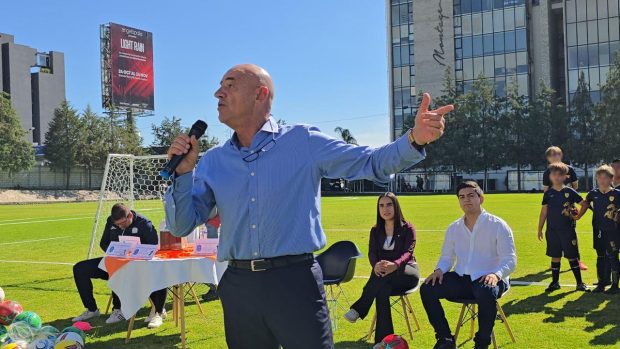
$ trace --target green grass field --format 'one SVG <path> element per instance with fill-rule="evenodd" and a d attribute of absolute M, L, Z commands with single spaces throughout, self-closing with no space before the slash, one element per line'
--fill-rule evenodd
<path fill-rule="evenodd" d="M 544 254 L 544 245 L 535 238 L 541 194 L 497 194 L 486 196 L 485 209 L 507 220 L 514 232 L 518 256 L 518 266 L 511 280 L 540 283 L 526 286 L 513 286 L 501 302 L 517 339 L 517 344 L 511 343 L 503 325 L 497 321 L 496 331 L 499 346 L 506 348 L 555 348 L 620 347 L 620 296 L 578 293 L 570 286 L 549 295 L 544 293 L 544 285 L 549 282 L 549 260 Z M 60 328 L 70 325 L 70 319 L 83 311 L 73 282 L 71 265 L 86 257 L 96 207 L 96 203 L 65 203 L 59 204 L 0 206 L 0 286 L 4 288 L 8 299 L 19 300 L 26 310 L 38 312 L 44 321 Z M 405 216 L 418 228 L 418 241 L 415 253 L 424 277 L 431 272 L 437 260 L 445 227 L 461 215 L 455 196 L 410 196 L 401 198 Z M 323 224 L 330 244 L 340 240 L 353 240 L 366 254 L 368 233 L 375 218 L 375 197 L 332 197 L 323 199 Z M 103 316 L 91 323 L 96 327 L 89 334 L 86 348 L 180 348 L 179 331 L 169 318 L 160 329 L 148 330 L 141 319 L 149 312 L 145 306 L 138 315 L 132 341 L 125 346 L 126 324 L 105 325 Z M 226 348 L 221 307 L 217 301 L 204 304 L 207 319 L 201 315 L 187 298 L 187 335 L 189 348 Z M 371 344 L 360 340 L 368 330 L 373 310 L 366 320 L 352 325 L 338 318 L 338 328 L 334 335 L 337 348 L 370 348 Z M 588 213 L 578 224 L 579 239 L 583 261 L 591 267 L 583 275 L 589 286 L 595 281 L 595 257 Z M 411 348 L 430 348 L 434 343 L 434 335 L 417 293 L 410 297 L 421 324 L 421 330 L 414 333 L 414 340 L 409 340 Z M 355 279 L 343 287 L 349 299 L 354 300 L 359 294 L 371 269 L 365 258 L 358 265 Z M 100 308 L 104 308 L 110 293 L 104 281 L 95 281 L 95 293 Z M 157 222 L 162 215 L 160 203 L 153 202 L 145 213 Z M 455 324 L 460 307 L 454 304 L 444 304 L 451 324 Z M 574 285 L 574 278 L 563 261 L 561 283 Z M 394 312 L 396 332 L 406 334 L 405 322 Z M 458 339 L 462 344 L 469 336 L 464 334 Z M 471 348 L 474 344 L 469 340 L 463 347 Z"/>

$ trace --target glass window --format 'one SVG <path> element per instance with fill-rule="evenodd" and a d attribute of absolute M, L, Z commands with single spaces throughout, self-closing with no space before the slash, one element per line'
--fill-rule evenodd
<path fill-rule="evenodd" d="M 504 5 L 504 0 L 494 0 L 494 8 L 497 9 L 502 9 Z"/>
<path fill-rule="evenodd" d="M 397 66 L 401 65 L 400 60 L 400 46 L 393 46 L 392 59 L 393 57 L 393 65 L 395 66 Z"/>
<path fill-rule="evenodd" d="M 462 17 L 462 35 L 471 35 L 472 33 L 471 19 L 471 15 L 465 15 L 463 16 Z"/>
<path fill-rule="evenodd" d="M 391 15 L 392 25 L 398 25 L 400 24 L 399 11 L 398 13 L 399 6 L 392 6 L 391 11 Z"/>
<path fill-rule="evenodd" d="M 495 72 L 494 63 L 494 56 L 486 56 L 483 58 L 484 62 L 484 75 L 487 77 L 493 77 Z"/>
<path fill-rule="evenodd" d="M 598 41 L 598 36 L 597 21 L 595 20 L 594 20 L 586 22 L 588 23 L 588 43 L 597 43 Z"/>
<path fill-rule="evenodd" d="M 503 54 L 501 55 L 495 55 L 495 75 L 505 75 L 506 72 L 505 67 L 505 58 Z"/>
<path fill-rule="evenodd" d="M 461 11 L 463 14 L 470 13 L 471 13 L 471 0 L 461 0 Z"/>
<path fill-rule="evenodd" d="M 576 25 L 577 24 L 573 23 L 571 24 L 567 24 L 566 33 L 567 46 L 572 46 L 577 45 L 577 40 Z"/>
<path fill-rule="evenodd" d="M 607 43 L 603 43 L 599 44 L 599 64 L 602 65 L 608 65 L 610 62 L 609 44 Z"/>
<path fill-rule="evenodd" d="M 577 23 L 577 29 L 578 43 L 579 45 L 586 44 L 587 44 L 587 22 L 581 22 Z"/>
<path fill-rule="evenodd" d="M 409 18 L 408 5 L 406 4 L 402 4 L 401 3 L 399 13 L 400 11 L 400 22 L 401 24 L 409 22 Z"/>
<path fill-rule="evenodd" d="M 590 20 L 597 19 L 597 1 L 595 0 L 586 0 L 587 14 L 587 19 Z"/>
<path fill-rule="evenodd" d="M 566 19 L 567 23 L 572 23 L 576 22 L 575 2 L 576 1 L 571 0 L 567 0 L 565 4 L 566 12 Z"/>
<path fill-rule="evenodd" d="M 527 52 L 519 52 L 516 54 L 517 58 L 517 73 L 528 73 L 529 69 L 528 70 L 528 65 Z"/>
<path fill-rule="evenodd" d="M 407 45 L 402 45 L 401 48 L 400 52 L 401 54 L 401 64 L 404 65 L 408 65 L 409 63 L 409 46 Z"/>
<path fill-rule="evenodd" d="M 471 59 L 464 59 L 463 62 L 463 75 L 465 80 L 469 80 L 473 79 L 474 75 L 473 74 L 473 60 Z"/>
<path fill-rule="evenodd" d="M 611 42 L 609 43 L 610 53 L 610 61 L 613 61 L 618 53 L 620 53 L 620 41 L 614 41 L 616 42 Z"/>
<path fill-rule="evenodd" d="M 607 0 L 598 0 L 598 18 L 606 18 L 607 16 L 608 11 L 607 4 Z M 615 1 L 617 0 L 613 0 L 611 1 Z"/>
<path fill-rule="evenodd" d="M 525 29 L 521 29 L 516 31 L 516 47 L 517 51 L 527 50 L 527 42 L 526 31 Z"/>
<path fill-rule="evenodd" d="M 463 58 L 463 49 L 456 49 L 455 52 L 455 58 L 458 60 Z"/>
<path fill-rule="evenodd" d="M 462 38 L 456 38 L 455 41 L 455 49 L 463 48 L 462 47 Z"/>
<path fill-rule="evenodd" d="M 609 41 L 608 28 L 608 21 L 607 19 L 603 19 L 598 21 L 598 34 L 599 42 L 605 41 Z"/>
<path fill-rule="evenodd" d="M 497 53 L 503 53 L 504 51 L 504 33 L 502 32 L 498 32 L 500 33 L 494 33 L 494 52 Z"/>
<path fill-rule="evenodd" d="M 593 44 L 588 46 L 589 57 L 588 62 L 589 62 L 589 66 L 598 66 L 599 64 L 599 55 L 598 46 L 597 44 Z"/>
<path fill-rule="evenodd" d="M 514 8 L 509 8 L 504 10 L 504 24 L 505 30 L 513 30 L 515 27 Z"/>
<path fill-rule="evenodd" d="M 568 53 L 568 67 L 569 69 L 573 69 L 578 68 L 578 64 L 577 47 L 569 47 L 567 51 Z"/>
<path fill-rule="evenodd" d="M 579 46 L 578 49 L 578 67 L 587 67 L 588 65 L 588 53 L 587 46 Z"/>
<path fill-rule="evenodd" d="M 572 92 L 576 91 L 577 87 L 578 79 L 579 78 L 578 73 L 580 71 L 576 70 L 571 70 L 568 72 L 569 76 L 569 91 Z"/>
<path fill-rule="evenodd" d="M 482 36 L 474 36 L 473 39 L 473 57 L 480 56 L 483 54 L 483 45 Z"/>
<path fill-rule="evenodd" d="M 508 31 L 506 32 L 505 33 L 505 51 L 508 52 L 514 52 L 516 47 L 515 44 L 516 44 L 515 39 L 515 32 L 513 31 Z"/>
<path fill-rule="evenodd" d="M 600 88 L 599 74 L 599 70 L 598 67 L 594 67 L 589 69 L 590 85 L 591 90 L 599 90 Z"/>
<path fill-rule="evenodd" d="M 492 33 L 493 31 L 493 19 L 492 12 L 489 11 L 482 14 L 483 26 L 483 33 L 487 34 L 488 33 Z"/>
<path fill-rule="evenodd" d="M 576 2 L 575 0 L 576 9 L 576 13 L 577 21 L 585 21 L 586 19 L 586 1 L 582 0 L 577 0 Z"/>
<path fill-rule="evenodd" d="M 609 18 L 609 37 L 610 41 L 620 40 L 620 24 L 619 17 L 615 17 L 613 18 Z"/>
<path fill-rule="evenodd" d="M 472 14 L 472 31 L 474 35 L 477 35 L 482 34 L 482 15 L 479 13 L 475 14 Z"/>
<path fill-rule="evenodd" d="M 519 28 L 527 26 L 526 25 L 526 10 L 524 6 L 520 7 L 515 8 L 515 27 Z"/>
<path fill-rule="evenodd" d="M 527 96 L 529 95 L 529 91 L 528 78 L 527 74 L 521 74 L 517 76 L 518 90 L 518 94 L 523 96 Z"/>
<path fill-rule="evenodd" d="M 578 70 L 580 78 L 583 73 L 586 83 L 589 81 L 589 77 L 588 70 L 587 68 Z"/>
<path fill-rule="evenodd" d="M 482 0 L 482 11 L 489 11 L 493 9 L 493 0 Z"/>
<path fill-rule="evenodd" d="M 500 32 L 504 30 L 503 17 L 503 11 L 501 10 L 496 10 L 493 13 L 494 32 Z"/>
<path fill-rule="evenodd" d="M 505 97 L 506 95 L 506 82 L 504 77 L 499 77 L 495 79 L 495 94 L 499 97 Z"/>
<path fill-rule="evenodd" d="M 506 54 L 506 73 L 507 75 L 511 75 L 516 73 L 516 54 L 514 53 L 509 53 L 511 54 Z"/>
<path fill-rule="evenodd" d="M 609 66 L 605 66 L 600 68 L 600 84 L 603 85 L 606 83 L 608 77 L 609 71 Z"/>
<path fill-rule="evenodd" d="M 482 9 L 482 5 L 481 0 L 472 0 L 472 6 L 471 4 L 472 12 L 480 12 Z"/>
<path fill-rule="evenodd" d="M 483 36 L 484 55 L 494 54 L 493 41 L 493 34 L 488 34 Z"/>
<path fill-rule="evenodd" d="M 413 26 L 414 28 L 413 24 L 410 24 L 409 27 L 409 42 L 413 42 L 414 40 L 414 31 Z"/>
<path fill-rule="evenodd" d="M 452 15 L 457 16 L 461 14 L 461 6 L 459 2 L 455 2 L 453 8 L 454 14 Z"/>
<path fill-rule="evenodd" d="M 411 86 L 412 84 L 410 80 L 410 68 L 409 66 L 405 66 L 400 68 L 401 69 L 402 85 L 403 86 Z"/>
<path fill-rule="evenodd" d="M 413 65 L 415 64 L 414 55 L 414 46 L 412 43 L 410 46 L 409 44 L 410 59 L 409 64 Z M 413 76 L 413 71 L 412 74 Z"/>
<path fill-rule="evenodd" d="M 479 58 L 474 58 L 474 62 L 473 60 L 474 66 L 474 78 L 476 79 L 481 75 L 483 74 L 484 69 L 483 62 L 483 58 L 481 57 L 477 57 Z"/>
<path fill-rule="evenodd" d="M 456 81 L 462 81 L 463 79 L 463 70 L 457 70 L 456 73 Z"/>
<path fill-rule="evenodd" d="M 393 44 L 397 44 L 400 43 L 400 27 L 398 26 L 394 27 L 392 27 L 392 42 Z"/>
<path fill-rule="evenodd" d="M 464 58 L 468 58 L 472 57 L 473 53 L 472 44 L 472 37 L 470 36 L 468 37 L 463 37 L 463 56 Z"/>
<path fill-rule="evenodd" d="M 608 2 L 608 11 L 609 17 L 619 16 L 619 5 L 618 1 L 611 0 L 609 1 Z"/>

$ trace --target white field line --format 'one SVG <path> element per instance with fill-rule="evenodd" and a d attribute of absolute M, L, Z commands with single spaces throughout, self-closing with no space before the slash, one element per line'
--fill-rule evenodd
<path fill-rule="evenodd" d="M 55 265 L 61 265 L 72 266 L 76 263 L 57 262 L 37 261 L 30 261 L 10 260 L 0 260 L 0 263 L 8 263 L 29 264 L 34 264 Z"/>
<path fill-rule="evenodd" d="M 336 228 L 332 229 L 328 228 L 325 228 L 324 231 L 339 232 L 352 232 L 369 233 L 367 232 L 371 229 L 369 228 L 365 230 L 363 229 L 345 228 Z M 447 230 L 443 229 L 416 229 L 416 232 L 444 232 Z M 513 231 L 513 233 L 524 234 L 531 233 L 535 235 L 536 230 L 531 230 L 533 231 Z M 577 234 L 592 234 L 592 232 L 590 231 L 577 231 Z"/>
<path fill-rule="evenodd" d="M 548 286 L 548 283 L 540 282 L 517 281 L 516 281 L 510 281 L 510 284 L 514 286 L 544 286 L 544 287 Z M 576 285 L 574 284 L 561 284 L 562 287 L 576 287 Z M 354 276 L 354 278 L 361 279 L 369 279 L 369 276 Z M 422 282 L 426 279 L 422 278 L 421 277 L 420 282 Z"/>
<path fill-rule="evenodd" d="M 73 216 L 69 218 L 56 218 L 42 219 L 38 218 L 35 220 L 21 219 L 0 221 L 0 226 L 25 224 L 40 223 L 53 222 L 78 220 L 94 218 L 94 213 L 89 215 Z M 163 208 L 153 208 L 149 209 L 143 209 L 139 211 L 163 211 Z"/>
<path fill-rule="evenodd" d="M 21 244 L 24 243 L 37 242 L 46 241 L 64 239 L 71 237 L 69 236 L 62 236 L 60 237 L 56 237 L 39 239 L 29 240 L 23 240 L 19 241 L 9 242 L 0 243 L 0 246 L 5 245 Z"/>

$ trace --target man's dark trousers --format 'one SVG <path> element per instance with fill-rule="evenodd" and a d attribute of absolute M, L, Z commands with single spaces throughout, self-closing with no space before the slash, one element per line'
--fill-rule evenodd
<path fill-rule="evenodd" d="M 334 348 L 328 308 L 326 302 L 321 268 L 315 260 L 309 260 L 263 271 L 252 271 L 233 267 L 229 265 L 218 286 L 218 294 L 223 306 L 227 345 L 231 349 L 277 349 L 281 346 L 285 349 L 330 349 Z"/>
<path fill-rule="evenodd" d="M 79 262 L 73 267 L 74 279 L 81 299 L 85 308 L 90 311 L 94 311 L 98 309 L 93 293 L 93 288 L 92 279 L 97 279 L 108 280 L 109 276 L 107 272 L 99 268 L 102 258 L 95 258 Z M 150 297 L 154 304 L 157 312 L 162 313 L 166 297 L 166 288 L 158 291 L 153 292 Z M 112 291 L 113 305 L 113 309 L 120 309 L 121 305 L 120 298 Z"/>
<path fill-rule="evenodd" d="M 454 272 L 449 272 L 444 274 L 442 283 L 435 282 L 434 287 L 430 284 L 423 284 L 420 289 L 422 302 L 428 316 L 429 320 L 435 331 L 437 338 L 451 338 L 452 334 L 440 301 L 442 299 L 455 300 L 459 299 L 476 300 L 478 305 L 478 314 L 479 330 L 476 334 L 474 340 L 477 344 L 484 345 L 491 345 L 491 336 L 497 314 L 496 300 L 506 291 L 506 285 L 501 279 L 497 286 L 491 287 L 481 283 L 479 279 L 472 281 L 468 275 L 460 276 Z"/>

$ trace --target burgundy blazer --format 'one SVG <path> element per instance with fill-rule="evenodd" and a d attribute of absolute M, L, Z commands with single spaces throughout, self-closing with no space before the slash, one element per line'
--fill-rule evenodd
<path fill-rule="evenodd" d="M 406 222 L 403 225 L 395 229 L 393 238 L 394 250 L 384 250 L 383 247 L 387 235 L 376 227 L 371 228 L 369 242 L 369 251 L 368 256 L 372 267 L 374 268 L 375 264 L 381 260 L 388 260 L 394 262 L 400 267 L 410 263 L 415 263 L 414 249 L 416 244 L 416 235 L 415 228 L 410 223 Z"/>

